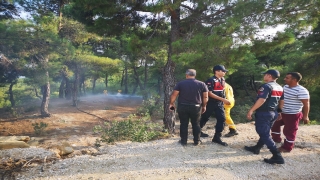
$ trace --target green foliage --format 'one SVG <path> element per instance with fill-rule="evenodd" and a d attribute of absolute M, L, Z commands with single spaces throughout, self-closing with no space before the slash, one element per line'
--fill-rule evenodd
<path fill-rule="evenodd" d="M 23 107 L 8 107 L 7 106 L 6 111 L 10 113 L 11 116 L 16 118 L 21 117 L 22 114 L 23 116 L 24 112 L 25 112 Z"/>
<path fill-rule="evenodd" d="M 235 123 L 244 123 L 248 122 L 248 121 L 246 117 L 248 111 L 252 106 L 254 104 L 254 100 L 253 96 L 247 96 L 243 90 L 238 90 L 237 92 L 239 93 L 235 94 L 235 105 L 231 110 L 230 115 L 231 113 L 231 117 Z M 254 121 L 254 116 L 252 116 L 252 117 Z"/>
<path fill-rule="evenodd" d="M 32 123 L 32 125 L 34 129 L 35 134 L 37 135 L 41 135 L 45 134 L 45 128 L 47 128 L 48 124 L 43 122 L 39 122 L 41 123 Z"/>
<path fill-rule="evenodd" d="M 318 121 L 316 120 L 310 120 L 310 123 L 308 124 L 313 125 L 319 125 L 320 123 L 318 119 Z"/>
<path fill-rule="evenodd" d="M 8 88 L 6 87 L 0 87 L 0 108 L 4 108 L 12 106 L 11 105 L 10 101 L 8 100 L 8 96 L 7 92 Z"/>
<path fill-rule="evenodd" d="M 247 118 L 246 117 L 247 114 L 249 109 L 250 109 L 252 105 L 242 103 L 240 104 L 236 104 L 231 110 L 231 114 L 230 112 L 233 121 L 235 122 L 233 123 L 244 123 L 248 122 Z M 254 121 L 254 116 L 252 116 L 252 117 Z"/>
<path fill-rule="evenodd" d="M 155 139 L 161 137 L 168 136 L 168 134 L 162 132 L 162 128 L 158 124 L 150 122 L 150 117 L 147 115 L 139 117 L 135 115 L 131 115 L 128 120 L 122 121 L 105 122 L 104 126 L 98 125 L 93 128 L 93 132 L 101 134 L 101 142 L 113 143 L 119 141 L 128 141 L 143 142 Z M 100 144 L 96 142 L 97 145 Z"/>
<path fill-rule="evenodd" d="M 163 100 L 161 100 L 159 95 L 155 95 L 155 94 L 146 100 L 143 100 L 143 101 L 141 106 L 137 108 L 137 113 L 140 114 L 148 114 L 153 118 L 162 118 L 163 116 Z"/>
<path fill-rule="evenodd" d="M 319 88 L 315 88 L 317 89 L 312 90 L 314 89 L 309 89 L 310 93 L 310 107 L 309 118 L 313 120 L 318 123 L 320 123 L 320 113 L 319 115 L 320 109 L 319 103 L 320 99 L 320 92 Z"/>

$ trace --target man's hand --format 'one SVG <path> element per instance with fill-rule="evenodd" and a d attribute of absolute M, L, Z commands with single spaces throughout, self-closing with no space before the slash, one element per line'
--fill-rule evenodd
<path fill-rule="evenodd" d="M 277 117 L 276 121 L 278 121 L 282 119 L 282 113 L 278 113 L 278 117 Z"/>
<path fill-rule="evenodd" d="M 174 105 L 172 104 L 169 105 L 169 110 L 172 111 L 176 110 L 175 109 Z"/>
<path fill-rule="evenodd" d="M 201 114 L 203 114 L 206 110 L 206 106 L 203 106 L 202 109 Z"/>
<path fill-rule="evenodd" d="M 252 120 L 252 117 L 253 111 L 249 110 L 247 114 L 247 118 L 248 120 Z"/>
<path fill-rule="evenodd" d="M 309 124 L 310 122 L 309 117 L 303 117 L 302 120 L 303 120 L 303 124 Z"/>
<path fill-rule="evenodd" d="M 229 105 L 231 104 L 229 100 L 225 99 L 223 100 L 224 104 Z"/>

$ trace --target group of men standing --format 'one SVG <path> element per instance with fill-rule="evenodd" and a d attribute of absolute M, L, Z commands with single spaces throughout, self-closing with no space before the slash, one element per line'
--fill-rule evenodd
<path fill-rule="evenodd" d="M 282 88 L 276 81 L 280 76 L 279 71 L 272 69 L 264 72 L 264 83 L 259 89 L 257 93 L 257 99 L 255 103 L 247 113 L 247 119 L 251 121 L 254 111 L 256 131 L 260 138 L 255 146 L 245 146 L 244 149 L 259 155 L 261 149 L 265 144 L 273 155 L 270 159 L 264 159 L 265 162 L 272 164 L 284 164 L 284 160 L 280 152 L 290 152 L 294 146 L 294 142 L 299 122 L 302 118 L 305 124 L 309 122 L 308 113 L 309 115 L 309 94 L 308 90 L 298 84 L 302 77 L 300 73 L 296 72 L 287 73 L 284 80 L 286 85 Z M 229 145 L 221 139 L 225 123 L 229 124 L 229 133 L 224 136 L 229 137 L 239 134 L 230 116 L 230 110 L 234 105 L 234 101 L 232 87 L 226 83 L 224 78 L 225 74 L 228 70 L 222 65 L 218 65 L 213 68 L 214 75 L 204 83 L 195 79 L 196 74 L 196 70 L 190 68 L 186 72 L 186 79 L 177 83 L 171 95 L 169 109 L 175 109 L 175 101 L 178 96 L 178 106 L 177 110 L 180 121 L 180 143 L 187 146 L 189 118 L 191 120 L 194 145 L 201 145 L 200 137 L 208 137 L 209 135 L 201 131 L 214 111 L 217 121 L 215 127 L 215 133 L 213 137 L 212 142 L 225 146 Z M 284 125 L 283 133 L 286 137 L 282 146 L 277 148 L 275 142 L 280 143 L 282 142 L 280 129 Z"/>

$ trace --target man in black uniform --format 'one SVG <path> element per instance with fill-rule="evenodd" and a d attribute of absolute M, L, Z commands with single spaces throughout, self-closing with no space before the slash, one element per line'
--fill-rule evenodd
<path fill-rule="evenodd" d="M 169 106 L 170 110 L 174 110 L 175 108 L 174 102 L 179 94 L 178 101 L 178 107 L 177 111 L 179 116 L 180 122 L 180 136 L 181 138 L 180 143 L 183 145 L 187 145 L 188 133 L 188 129 L 189 119 L 191 119 L 192 126 L 194 139 L 194 145 L 198 145 L 201 143 L 200 138 L 200 117 L 202 113 L 206 111 L 206 106 L 208 99 L 208 90 L 206 85 L 202 82 L 195 79 L 196 74 L 196 70 L 192 69 L 188 69 L 186 72 L 186 80 L 181 81 L 175 86 L 174 90 L 171 95 L 170 100 L 170 104 Z"/>
<path fill-rule="evenodd" d="M 276 163 L 277 164 L 284 164 L 284 160 L 277 148 L 274 141 L 272 139 L 270 133 L 271 128 L 277 117 L 276 111 L 281 97 L 283 93 L 283 88 L 275 81 L 281 76 L 278 70 L 270 69 L 264 73 L 264 78 L 265 84 L 261 85 L 257 94 L 257 99 L 255 103 L 247 113 L 247 119 L 251 121 L 253 112 L 255 111 L 255 125 L 256 131 L 259 135 L 258 143 L 254 146 L 245 146 L 245 150 L 249 151 L 255 154 L 260 154 L 260 149 L 263 147 L 264 143 L 273 155 L 270 159 L 264 159 L 265 162 L 272 164 Z"/>
<path fill-rule="evenodd" d="M 217 65 L 213 67 L 214 76 L 208 79 L 205 83 L 207 86 L 209 91 L 208 96 L 209 96 L 209 100 L 206 108 L 206 112 L 202 114 L 200 122 L 200 127 L 203 128 L 209 119 L 213 112 L 215 112 L 216 117 L 217 121 L 215 128 L 215 134 L 212 140 L 212 142 L 214 142 L 227 147 L 228 143 L 222 142 L 221 138 L 221 134 L 224 128 L 225 120 L 224 103 L 228 105 L 230 105 L 230 101 L 225 98 L 225 94 L 224 90 L 225 82 L 224 76 L 227 71 L 223 65 Z M 201 132 L 201 137 L 208 137 L 208 134 Z"/>

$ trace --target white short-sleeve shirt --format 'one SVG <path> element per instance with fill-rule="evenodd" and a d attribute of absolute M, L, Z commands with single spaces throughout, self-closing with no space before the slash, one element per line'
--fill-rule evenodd
<path fill-rule="evenodd" d="M 293 87 L 290 88 L 287 84 L 283 87 L 284 91 L 284 105 L 282 111 L 283 113 L 288 114 L 296 114 L 302 111 L 303 105 L 304 104 L 300 101 L 303 99 L 310 99 L 309 91 L 307 89 L 300 85 Z"/>

